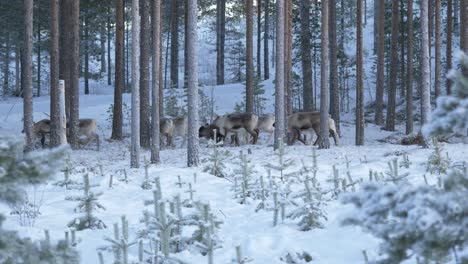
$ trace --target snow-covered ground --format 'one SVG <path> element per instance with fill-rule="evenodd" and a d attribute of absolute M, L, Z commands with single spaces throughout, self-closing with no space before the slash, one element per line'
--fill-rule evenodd
<path fill-rule="evenodd" d="M 379 241 L 357 227 L 341 225 L 341 220 L 355 209 L 349 206 L 342 205 L 338 199 L 329 200 L 324 207 L 328 219 L 324 224 L 324 228 L 304 232 L 299 230 L 296 221 L 288 218 L 273 227 L 273 212 L 262 210 L 255 212 L 259 200 L 250 200 L 245 204 L 240 204 L 234 196 L 232 179 L 240 151 L 252 153 L 247 156 L 255 168 L 254 179 L 267 175 L 265 164 L 277 162 L 272 147 L 265 142 L 266 135 L 259 144 L 224 148 L 232 154 L 226 161 L 228 178 L 219 178 L 202 171 L 210 162 L 205 162 L 198 168 L 186 168 L 186 152 L 185 148 L 169 149 L 161 151 L 162 164 L 158 166 L 149 165 L 149 179 L 160 178 L 163 198 L 171 201 L 178 193 L 183 200 L 188 199 L 188 183 L 192 183 L 195 199 L 210 204 L 213 213 L 222 222 L 218 234 L 222 242 L 214 252 L 215 263 L 229 263 L 235 256 L 235 247 L 241 245 L 244 255 L 252 259 L 254 263 L 284 263 L 279 259 L 289 252 L 308 252 L 314 257 L 313 263 L 363 263 L 363 249 L 372 258 L 377 257 Z M 151 206 L 145 206 L 143 201 L 153 199 L 152 190 L 142 190 L 141 185 L 144 180 L 144 169 L 129 169 L 129 138 L 121 142 L 109 141 L 110 127 L 107 110 L 112 102 L 112 88 L 99 84 L 92 84 L 96 87 L 95 94 L 80 97 L 80 117 L 97 118 L 102 142 L 101 151 L 97 152 L 91 145 L 85 150 L 74 151 L 71 155 L 72 180 L 81 182 L 84 173 L 89 172 L 91 183 L 97 185 L 92 191 L 104 193 L 98 200 L 107 210 L 96 212 L 96 216 L 107 225 L 107 229 L 81 231 L 76 233 L 79 241 L 76 247 L 80 251 L 82 263 L 98 263 L 97 248 L 110 244 L 104 238 L 113 236 L 113 223 L 120 223 L 120 217 L 124 214 L 129 220 L 130 239 L 137 239 L 137 232 L 145 226 L 141 221 L 144 209 L 151 210 Z M 340 172 L 340 177 L 345 177 L 348 159 L 350 176 L 355 180 L 368 181 L 369 170 L 383 172 L 387 171 L 387 163 L 397 157 L 402 161 L 402 154 L 406 152 L 412 164 L 409 169 L 402 168 L 402 173 L 410 172 L 409 180 L 416 184 L 424 184 L 424 174 L 432 185 L 437 183 L 437 176 L 427 173 L 425 163 L 432 150 L 413 146 L 403 146 L 376 142 L 390 134 L 371 124 L 366 127 L 366 145 L 362 147 L 354 146 L 353 116 L 347 116 L 342 124 L 342 146 L 333 146 L 327 150 L 317 150 L 319 167 L 317 179 L 323 189 L 327 190 L 333 187 L 331 180 L 333 164 Z M 63 239 L 68 223 L 78 215 L 74 210 L 76 202 L 65 200 L 69 196 L 78 195 L 83 191 L 67 189 L 53 185 L 57 181 L 63 179 L 63 173 L 59 172 L 48 184 L 28 189 L 30 199 L 34 198 L 41 204 L 40 215 L 33 226 L 20 226 L 17 216 L 8 216 L 4 228 L 19 230 L 21 235 L 43 240 L 43 230 L 49 230 L 54 240 Z M 22 102 L 14 97 L 0 103 L 1 133 L 20 134 L 22 127 Z M 236 100 L 240 100 L 243 86 L 238 84 L 215 87 L 214 91 L 218 113 L 231 112 Z M 302 168 L 302 161 L 311 166 L 312 147 L 297 144 L 287 148 L 287 158 L 294 160 L 294 165 L 287 171 L 296 172 Z M 443 144 L 452 161 L 468 161 L 468 150 L 464 144 Z M 207 263 L 207 257 L 191 247 L 173 256 L 188 263 Z M 49 101 L 47 97 L 34 98 L 34 120 L 47 119 Z M 212 149 L 202 145 L 201 155 L 204 160 L 211 155 Z M 265 81 L 265 87 L 270 100 L 274 87 L 271 81 Z M 138 249 L 136 245 L 130 248 L 131 260 L 137 261 Z M 113 260 L 111 252 L 103 252 L 107 264 Z M 10 208 L 2 203 L 0 209 L 2 213 L 9 214 Z M 149 151 L 143 150 L 142 161 L 149 158 Z M 177 185 L 179 175 L 184 184 L 181 188 Z M 124 169 L 128 176 L 128 182 L 123 181 Z M 125 95 L 124 100 L 129 106 L 129 96 Z M 109 187 L 110 177 L 113 177 L 113 187 Z M 98 169 L 100 165 L 104 171 L 102 176 Z M 191 232 L 185 231 L 184 235 L 190 236 Z M 194 210 L 184 208 L 183 212 Z M 197 176 L 196 183 L 194 177 L 195 172 Z"/>

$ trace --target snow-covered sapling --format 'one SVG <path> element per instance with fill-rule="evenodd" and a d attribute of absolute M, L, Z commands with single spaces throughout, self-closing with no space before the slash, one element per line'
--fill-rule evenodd
<path fill-rule="evenodd" d="M 64 187 L 68 190 L 75 188 L 81 184 L 77 182 L 70 179 L 70 177 L 72 170 L 72 165 L 69 157 L 68 157 L 65 162 L 65 167 L 62 171 L 64 176 L 64 180 L 60 180 L 54 183 L 54 185 L 62 187 Z"/>
<path fill-rule="evenodd" d="M 149 178 L 149 167 L 151 163 L 144 157 L 144 180 L 141 185 L 141 188 L 145 190 L 148 190 L 152 188 L 152 186 L 151 182 Z"/>
<path fill-rule="evenodd" d="M 278 148 L 275 150 L 274 155 L 278 157 L 278 161 L 277 164 L 269 163 L 265 166 L 267 168 L 275 171 L 279 173 L 279 177 L 282 182 L 286 181 L 288 176 L 292 176 L 296 173 L 288 173 L 288 175 L 285 171 L 294 165 L 294 160 L 286 158 L 287 151 L 286 150 L 286 144 L 283 143 L 281 139 L 280 139 L 278 144 Z"/>
<path fill-rule="evenodd" d="M 336 165 L 333 165 L 332 168 L 332 177 L 328 180 L 326 181 L 334 183 L 333 184 L 333 192 L 336 198 L 340 192 L 340 183 L 342 183 L 342 180 L 339 175 L 339 171 L 336 167 Z"/>
<path fill-rule="evenodd" d="M 137 241 L 130 241 L 129 237 L 128 226 L 128 221 L 125 216 L 121 216 L 121 221 L 122 229 L 120 237 L 120 232 L 117 223 L 114 223 L 114 238 L 110 238 L 106 237 L 104 239 L 112 244 L 112 245 L 99 248 L 102 250 L 112 250 L 114 253 L 114 262 L 117 263 L 128 264 L 128 256 L 129 248 L 137 243 Z"/>
<path fill-rule="evenodd" d="M 225 173 L 226 167 L 225 162 L 227 158 L 231 156 L 231 154 L 228 150 L 222 151 L 218 148 L 224 143 L 220 142 L 218 143 L 214 141 L 210 140 L 209 144 L 212 146 L 212 156 L 207 159 L 208 164 L 204 167 L 203 171 L 211 174 L 217 177 L 225 177 L 226 175 L 226 171 Z"/>
<path fill-rule="evenodd" d="M 412 164 L 407 153 L 406 153 L 404 154 L 403 155 L 403 160 L 400 164 L 400 167 L 405 167 L 403 168 L 409 169 L 411 164 Z"/>
<path fill-rule="evenodd" d="M 95 193 L 90 190 L 91 188 L 88 173 L 83 176 L 84 183 L 83 184 L 84 188 L 83 189 L 84 192 L 82 196 L 78 196 L 74 197 L 72 196 L 65 198 L 68 200 L 75 201 L 79 202 L 75 209 L 75 213 L 76 212 L 84 213 L 83 216 L 73 219 L 68 225 L 69 227 L 73 227 L 77 230 L 92 229 L 99 229 L 106 228 L 104 222 L 94 216 L 94 212 L 99 209 L 101 210 L 105 210 L 105 207 L 101 205 L 98 201 L 98 197 L 102 195 L 102 193 Z"/>
<path fill-rule="evenodd" d="M 313 186 L 312 187 L 310 183 L 311 181 L 307 176 L 304 182 L 304 189 L 294 195 L 293 194 L 293 198 L 301 200 L 301 203 L 294 209 L 288 215 L 289 218 L 295 219 L 299 218 L 298 224 L 301 231 L 306 231 L 310 230 L 314 228 L 323 228 L 323 220 L 327 220 L 326 214 L 322 207 L 325 205 L 322 199 L 323 192 L 317 187 Z"/>
<path fill-rule="evenodd" d="M 239 161 L 235 163 L 240 167 L 233 172 L 235 173 L 234 177 L 236 185 L 240 183 L 240 191 L 237 186 L 235 186 L 236 197 L 239 197 L 239 203 L 243 204 L 247 201 L 248 197 L 251 197 L 254 191 L 254 186 L 251 176 L 254 172 L 254 167 L 250 163 L 250 161 L 246 155 L 241 150 L 239 157 Z"/>
<path fill-rule="evenodd" d="M 443 150 L 439 143 L 436 141 L 434 141 L 434 151 L 429 157 L 427 163 L 427 171 L 432 174 L 434 173 L 441 174 L 446 174 L 448 170 L 451 163 L 451 161 L 447 152 L 445 156 L 442 154 Z"/>
<path fill-rule="evenodd" d="M 390 163 L 390 161 L 386 164 L 388 164 L 388 169 L 385 173 L 387 177 L 387 179 L 385 179 L 385 181 L 394 183 L 395 184 L 396 184 L 404 179 L 409 176 L 409 173 L 406 173 L 400 174 L 399 170 L 398 159 L 399 158 L 394 158 Z"/>
<path fill-rule="evenodd" d="M 239 244 L 237 247 L 236 245 L 236 258 L 231 262 L 234 264 L 243 264 L 254 261 L 253 260 L 253 259 L 246 257 L 245 258 L 242 254 L 241 247 Z"/>

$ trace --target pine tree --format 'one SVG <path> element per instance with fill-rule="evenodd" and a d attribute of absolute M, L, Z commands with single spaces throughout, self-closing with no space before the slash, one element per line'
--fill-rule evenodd
<path fill-rule="evenodd" d="M 261 13 L 262 7 L 261 2 L 263 1 L 261 0 L 257 0 L 257 49 L 256 68 L 257 66 L 256 78 L 254 79 L 260 80 L 262 79 L 261 68 L 261 19 L 262 11 Z"/>
<path fill-rule="evenodd" d="M 150 108 L 149 95 L 150 97 L 149 88 L 149 63 L 150 41 L 150 32 L 149 23 L 150 9 L 149 0 L 140 0 L 140 11 L 141 15 L 140 26 L 140 73 L 140 129 L 140 143 L 142 147 L 146 148 L 150 148 Z"/>
<path fill-rule="evenodd" d="M 187 165 L 191 167 L 199 165 L 199 147 L 198 126 L 199 122 L 198 109 L 198 69 L 197 34 L 197 0 L 188 0 L 188 35 L 188 60 L 187 58 L 188 66 L 188 133 L 187 156 Z"/>
<path fill-rule="evenodd" d="M 162 35 L 160 24 L 161 24 L 161 0 L 156 0 L 151 2 L 152 10 L 152 21 L 151 25 L 152 31 L 152 82 L 152 129 L 151 133 L 152 137 L 151 148 L 151 162 L 156 164 L 160 163 L 160 116 L 161 115 L 159 106 L 160 100 L 159 96 L 160 96 L 159 90 L 163 90 L 160 85 L 159 74 L 162 70 L 160 62 L 160 58 L 163 55 L 160 52 L 161 43 Z"/>
<path fill-rule="evenodd" d="M 453 17 L 453 4 L 452 0 L 447 0 L 447 18 L 445 31 L 446 33 L 446 65 L 445 72 L 447 75 L 448 71 L 452 68 L 452 39 Z M 447 95 L 450 95 L 451 91 L 450 89 L 451 87 L 451 82 L 449 78 L 447 78 L 446 81 L 445 85 Z"/>
<path fill-rule="evenodd" d="M 406 86 L 407 84 L 406 97 L 406 134 L 411 134 L 413 131 L 413 41 L 412 43 L 413 35 L 412 37 L 413 31 L 413 0 L 408 0 L 407 21 L 407 28 L 408 32 L 407 37 L 407 81 Z"/>
<path fill-rule="evenodd" d="M 303 98 L 304 110 L 309 112 L 313 110 L 313 93 L 312 74 L 311 47 L 310 43 L 312 38 L 310 30 L 310 11 L 311 5 L 309 0 L 301 0 L 300 10 L 301 22 L 301 58 L 302 68 Z"/>
<path fill-rule="evenodd" d="M 171 23 L 170 27 L 171 37 L 170 62 L 170 78 L 171 82 L 170 87 L 173 88 L 173 87 L 178 88 L 178 83 L 179 79 L 178 75 L 179 59 L 179 17 L 180 19 L 179 12 L 179 1 L 177 0 L 170 1 L 171 7 L 171 17 L 170 19 Z"/>
<path fill-rule="evenodd" d="M 399 1 L 392 1 L 392 27 L 391 40 L 390 63 L 390 84 L 388 97 L 387 104 L 387 109 L 386 124 L 385 129 L 389 131 L 394 131 L 395 129 L 396 96 L 397 86 L 398 60 L 398 45 L 399 19 L 398 15 L 399 7 Z"/>
<path fill-rule="evenodd" d="M 24 129 L 26 136 L 26 140 L 25 151 L 30 151 L 34 149 L 33 113 L 32 68 L 32 50 L 33 42 L 32 38 L 33 24 L 33 0 L 24 0 L 24 17 L 23 40 L 22 55 L 21 80 L 23 92 L 23 111 Z"/>
<path fill-rule="evenodd" d="M 441 10 L 441 0 L 435 0 L 435 7 L 434 5 L 435 13 L 435 58 L 434 81 L 434 88 L 435 98 L 439 97 L 441 88 L 441 75 L 440 77 L 441 69 Z M 446 33 L 450 33 L 450 30 L 449 32 Z"/>
<path fill-rule="evenodd" d="M 385 39 L 385 0 L 374 0 L 378 2 L 378 15 L 374 18 L 377 23 L 377 69 L 376 92 L 376 102 L 375 117 L 374 122 L 378 125 L 383 125 L 383 102 L 384 98 L 385 76 L 384 77 L 385 69 L 385 45 L 384 47 Z"/>
<path fill-rule="evenodd" d="M 338 57 L 336 29 L 336 0 L 329 0 L 329 27 L 330 49 L 329 53 L 330 59 L 330 112 L 332 118 L 335 122 L 335 124 L 338 134 L 340 133 L 340 116 L 339 101 L 338 70 L 337 59 Z M 356 18 L 359 19 L 359 17 Z"/>
<path fill-rule="evenodd" d="M 69 118 L 69 141 L 72 148 L 79 148 L 79 86 L 80 64 L 80 22 L 79 15 L 80 0 L 72 0 L 70 6 L 71 10 L 70 19 L 70 33 L 71 37 L 69 50 L 70 48 L 70 82 L 69 93 L 68 97 L 70 97 Z"/>
<path fill-rule="evenodd" d="M 131 120 L 131 162 L 130 164 L 132 168 L 139 168 L 140 150 L 140 138 L 139 131 L 140 127 L 139 120 L 140 117 L 139 108 L 140 103 L 139 100 L 139 59 L 140 52 L 139 47 L 140 27 L 139 4 L 139 0 L 132 0 L 132 94 L 131 99 L 132 103 Z"/>
<path fill-rule="evenodd" d="M 111 138 L 115 140 L 121 140 L 122 138 L 123 115 L 122 106 L 122 95 L 124 83 L 124 0 L 115 0 L 116 5 L 115 9 L 116 15 L 116 21 L 115 52 L 115 77 L 114 98 L 113 111 L 112 130 L 112 134 Z M 110 75 L 110 71 L 108 74 Z"/>
<path fill-rule="evenodd" d="M 269 56 L 269 43 L 270 33 L 269 26 L 270 22 L 269 17 L 270 13 L 269 9 L 270 4 L 270 0 L 265 0 L 265 4 L 264 11 L 265 9 L 264 29 L 264 78 L 265 80 L 269 79 L 270 76 L 269 71 L 269 63 L 270 65 Z"/>
<path fill-rule="evenodd" d="M 275 130 L 274 134 L 275 138 L 274 143 L 274 149 L 279 148 L 285 138 L 285 120 L 284 97 L 284 93 L 285 89 L 284 84 L 284 53 L 285 19 L 284 0 L 277 0 L 276 5 L 276 54 L 275 58 L 276 62 L 275 85 Z"/>
<path fill-rule="evenodd" d="M 221 85 L 225 83 L 224 76 L 224 67 L 225 69 L 224 62 L 225 37 L 226 31 L 225 33 L 226 7 L 226 1 L 221 0 L 217 0 L 216 3 L 216 54 L 217 52 L 216 77 L 217 81 L 216 82 L 217 85 Z"/>
<path fill-rule="evenodd" d="M 356 145 L 364 145 L 364 122 L 365 124 L 364 115 L 364 104 L 363 69 L 363 50 L 362 43 L 363 39 L 362 16 L 362 0 L 357 0 L 357 29 L 356 68 L 356 124 L 356 136 L 355 141 Z"/>
<path fill-rule="evenodd" d="M 428 0 L 422 0 L 421 3 L 421 40 L 421 70 L 422 74 L 421 83 L 421 126 L 429 122 L 429 114 L 431 110 L 430 97 L 430 70 L 429 43 L 428 20 Z"/>
<path fill-rule="evenodd" d="M 321 79 L 320 102 L 320 135 L 319 148 L 324 149 L 328 149 L 330 146 L 329 139 L 328 120 L 329 116 L 328 111 L 328 97 L 329 93 L 328 88 L 328 81 L 329 51 L 329 36 L 328 32 L 329 28 L 329 5 L 327 0 L 323 0 L 322 2 L 321 35 Z"/>
<path fill-rule="evenodd" d="M 253 0 L 246 0 L 246 13 L 247 11 L 246 18 L 247 18 L 246 25 L 246 55 L 247 59 L 246 64 L 246 107 L 245 112 L 249 113 L 253 113 L 253 94 L 254 76 L 253 53 Z"/>

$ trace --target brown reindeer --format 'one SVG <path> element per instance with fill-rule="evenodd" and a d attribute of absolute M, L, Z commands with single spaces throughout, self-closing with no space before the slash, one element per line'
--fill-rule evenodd
<path fill-rule="evenodd" d="M 317 144 L 320 138 L 320 112 L 296 112 L 288 117 L 288 134 L 290 134 L 289 141 L 290 145 L 294 144 L 297 139 L 304 144 L 306 144 L 305 140 L 301 138 L 301 131 L 313 131 L 317 134 L 317 138 L 313 145 Z M 334 120 L 329 117 L 328 121 L 329 131 L 334 140 L 335 145 L 339 145 L 339 140 Z"/>
<path fill-rule="evenodd" d="M 84 144 L 85 145 L 89 144 L 92 140 L 96 140 L 96 145 L 98 152 L 100 149 L 100 141 L 99 136 L 96 131 L 97 129 L 97 122 L 95 119 L 87 118 L 85 119 L 79 119 L 79 131 L 80 137 L 84 136 L 85 137 L 85 141 L 80 140 L 80 144 Z M 68 121 L 66 125 L 67 127 L 67 136 L 69 136 L 69 125 Z"/>
<path fill-rule="evenodd" d="M 223 141 L 225 137 L 224 136 L 224 135 L 220 133 L 220 128 L 215 125 L 206 123 L 206 124 L 201 126 L 199 129 L 199 138 L 204 138 L 214 140 L 215 138 L 215 131 L 216 133 L 216 141 L 217 143 Z"/>
<path fill-rule="evenodd" d="M 51 126 L 51 121 L 48 119 L 44 119 L 37 122 L 33 123 L 33 134 L 35 139 L 40 138 L 42 148 L 46 147 L 45 146 L 45 141 L 46 135 L 50 136 Z M 21 132 L 24 133 L 24 130 Z"/>
<path fill-rule="evenodd" d="M 257 127 L 258 123 L 258 116 L 254 114 L 248 113 L 235 113 L 231 114 L 224 114 L 226 115 L 216 117 L 212 124 L 220 128 L 220 133 L 224 135 L 225 139 L 229 133 L 236 133 L 239 129 L 244 128 L 253 138 L 253 144 L 256 144 L 258 137 L 259 131 Z M 239 142 L 238 137 L 235 137 L 236 146 L 239 146 Z"/>
<path fill-rule="evenodd" d="M 163 142 L 163 137 L 166 137 L 166 146 L 170 146 L 174 147 L 174 137 L 183 137 L 182 147 L 186 145 L 187 129 L 188 124 L 187 117 L 175 117 L 173 118 L 169 117 L 165 117 L 160 120 L 160 128 L 161 142 Z"/>

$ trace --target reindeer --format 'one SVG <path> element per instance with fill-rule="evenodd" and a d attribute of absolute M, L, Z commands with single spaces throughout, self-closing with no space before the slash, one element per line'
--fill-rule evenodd
<path fill-rule="evenodd" d="M 173 118 L 165 117 L 160 120 L 160 126 L 161 142 L 163 142 L 163 137 L 166 137 L 166 146 L 174 146 L 174 137 L 181 137 L 183 138 L 182 147 L 186 145 L 187 129 L 188 124 L 187 119 L 187 117 L 177 117 Z"/>
<path fill-rule="evenodd" d="M 216 141 L 217 143 L 223 141 L 225 137 L 224 136 L 224 135 L 220 133 L 220 129 L 218 126 L 211 124 L 206 123 L 205 125 L 200 126 L 199 131 L 199 138 L 204 138 L 208 139 L 215 140 L 215 130 L 216 132 Z"/>
<path fill-rule="evenodd" d="M 301 131 L 307 131 L 313 130 L 317 134 L 317 138 L 313 145 L 317 144 L 320 138 L 320 112 L 298 112 L 288 116 L 288 132 L 291 136 L 288 143 L 291 145 L 297 140 L 298 140 L 304 144 L 306 144 L 305 140 L 301 138 Z M 335 145 L 339 145 L 339 140 L 334 120 L 329 117 L 328 121 L 329 131 L 334 140 Z"/>
<path fill-rule="evenodd" d="M 220 133 L 226 138 L 230 132 L 235 133 L 240 129 L 243 128 L 253 137 L 253 144 L 256 144 L 258 138 L 259 130 L 257 127 L 258 123 L 258 116 L 254 114 L 248 113 L 234 113 L 232 114 L 226 114 L 222 116 L 217 116 L 213 122 L 213 126 L 214 125 L 220 128 Z M 236 135 L 235 140 L 236 146 L 239 146 L 239 141 Z"/>
<path fill-rule="evenodd" d="M 100 149 L 100 141 L 99 136 L 96 132 L 97 128 L 97 123 L 95 119 L 85 118 L 87 119 L 79 119 L 79 124 L 78 122 L 80 137 L 83 136 L 86 138 L 84 142 L 84 144 L 80 139 L 80 144 L 88 145 L 92 140 L 96 140 L 96 144 L 98 152 Z M 69 125 L 68 121 L 66 125 L 67 129 L 67 136 L 69 136 Z"/>
<path fill-rule="evenodd" d="M 273 137 L 274 129 L 275 118 L 274 115 L 270 114 L 267 115 L 259 116 L 258 121 L 257 128 L 259 131 L 260 132 L 268 133 L 269 135 L 267 142 L 270 142 L 272 137 Z"/>
<path fill-rule="evenodd" d="M 33 123 L 33 134 L 35 139 L 40 138 L 42 148 L 46 147 L 45 146 L 45 141 L 46 135 L 49 135 L 50 138 L 51 125 L 51 121 L 48 119 L 44 119 L 37 122 Z M 24 133 L 24 129 L 23 128 L 22 133 Z"/>

